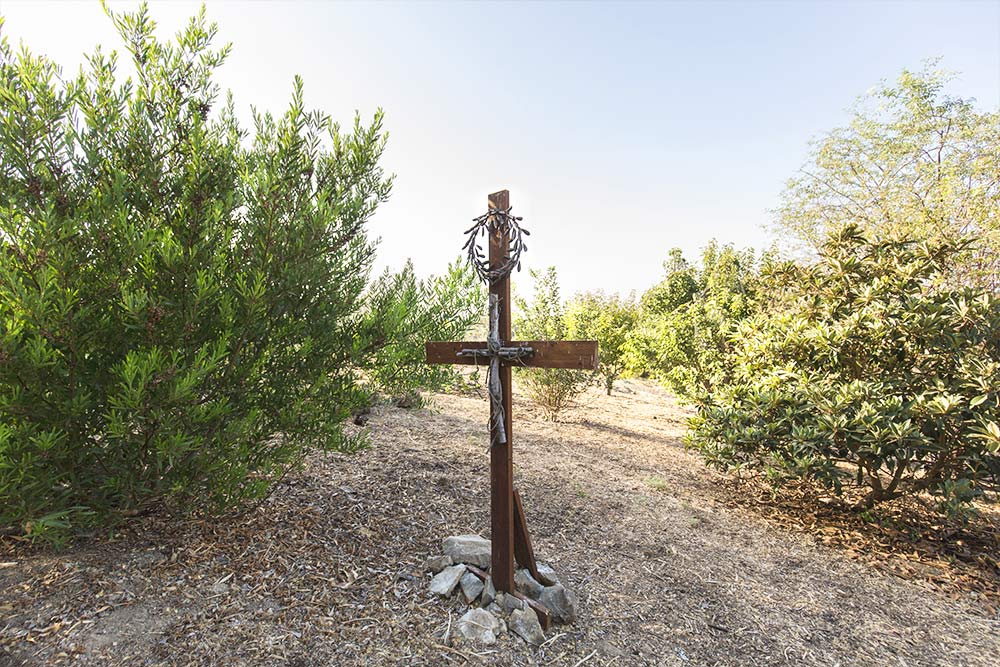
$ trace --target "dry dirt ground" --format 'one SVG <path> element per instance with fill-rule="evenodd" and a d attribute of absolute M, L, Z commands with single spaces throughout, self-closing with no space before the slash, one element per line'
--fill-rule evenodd
<path fill-rule="evenodd" d="M 314 456 L 304 471 L 289 477 L 266 503 L 241 517 L 221 522 L 156 517 L 55 554 L 8 541 L 0 554 L 0 664 L 162 665 L 433 665 L 462 664 L 595 666 L 600 665 L 1000 665 L 1000 616 L 984 588 L 939 587 L 926 577 L 905 578 L 857 556 L 865 547 L 827 546 L 817 531 L 790 528 L 725 495 L 735 489 L 681 446 L 684 413 L 654 384 L 628 380 L 609 398 L 595 390 L 558 423 L 546 423 L 526 401 L 515 399 L 516 476 L 539 558 L 553 565 L 582 601 L 577 625 L 555 628 L 544 646 L 535 650 L 508 636 L 487 650 L 454 644 L 444 637 L 461 612 L 451 603 L 429 597 L 422 559 L 440 553 L 440 539 L 451 534 L 488 531 L 487 402 L 479 396 L 432 395 L 430 409 L 379 408 L 368 424 L 374 446 L 358 455 Z"/>

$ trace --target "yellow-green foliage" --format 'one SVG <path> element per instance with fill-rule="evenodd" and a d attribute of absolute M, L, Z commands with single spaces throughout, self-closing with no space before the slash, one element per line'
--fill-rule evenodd
<path fill-rule="evenodd" d="M 626 361 L 626 350 L 625 345 L 629 335 L 634 330 L 638 315 L 638 308 L 632 299 L 623 299 L 616 295 L 607 295 L 597 291 L 575 296 L 566 306 L 565 317 L 567 337 L 571 339 L 599 341 L 599 366 L 598 373 L 602 378 L 607 394 L 611 394 L 613 383 L 625 371 Z"/>
<path fill-rule="evenodd" d="M 560 296 L 557 275 L 554 267 L 549 267 L 543 274 L 532 270 L 531 275 L 535 282 L 535 293 L 532 301 L 518 300 L 519 313 L 514 322 L 515 337 L 522 340 L 562 340 L 568 337 L 564 307 Z M 531 399 L 541 408 L 546 418 L 553 420 L 593 383 L 593 372 L 565 369 L 517 368 L 519 378 Z"/>
<path fill-rule="evenodd" d="M 815 263 L 772 265 L 762 279 L 760 294 L 767 297 L 757 312 L 737 325 L 715 363 L 726 370 L 711 377 L 711 389 L 698 397 L 691 442 L 713 463 L 725 468 L 761 469 L 777 483 L 794 478 L 815 478 L 839 492 L 848 484 L 867 489 L 863 506 L 924 491 L 940 495 L 945 507 L 952 510 L 984 491 L 995 491 L 1000 477 L 1000 300 L 976 287 L 953 288 L 940 279 L 969 248 L 966 243 L 942 240 L 879 239 L 851 224 L 827 236 Z"/>
<path fill-rule="evenodd" d="M 943 276 L 958 285 L 970 282 L 994 291 L 1000 288 L 1000 180 L 997 176 L 1000 163 L 1000 111 L 977 111 L 973 102 L 944 94 L 951 77 L 935 69 L 932 63 L 919 72 L 904 71 L 894 84 L 884 84 L 857 102 L 850 124 L 832 131 L 815 143 L 807 164 L 789 184 L 775 218 L 780 238 L 792 238 L 813 252 L 819 248 L 829 232 L 851 223 L 885 238 L 904 234 L 914 238 L 977 238 L 982 242 L 955 255 L 952 268 Z"/>
<path fill-rule="evenodd" d="M 728 245 L 720 247 L 713 241 L 704 250 L 699 267 L 689 264 L 677 249 L 672 251 L 670 259 L 664 264 L 667 274 L 661 282 L 648 290 L 642 297 L 637 324 L 626 340 L 624 354 L 629 371 L 638 375 L 648 375 L 660 380 L 685 399 L 693 399 L 711 390 L 715 377 L 727 371 L 721 361 L 730 344 L 727 334 L 744 318 L 754 311 L 758 262 L 751 250 L 740 251 Z"/>

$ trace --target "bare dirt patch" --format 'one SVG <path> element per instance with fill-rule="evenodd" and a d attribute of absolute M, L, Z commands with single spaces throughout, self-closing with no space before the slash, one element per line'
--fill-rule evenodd
<path fill-rule="evenodd" d="M 859 558 L 849 539 L 823 544 L 824 536 L 790 510 L 765 512 L 768 505 L 707 468 L 680 444 L 684 413 L 654 384 L 629 380 L 609 398 L 595 390 L 559 423 L 548 423 L 520 397 L 515 397 L 515 471 L 539 558 L 552 564 L 582 600 L 578 624 L 557 628 L 537 651 L 508 636 L 487 650 L 452 645 L 443 638 L 459 611 L 427 595 L 428 577 L 418 566 L 450 534 L 488 531 L 487 401 L 475 396 L 434 395 L 432 409 L 379 408 L 370 417 L 373 448 L 354 456 L 315 455 L 305 470 L 287 479 L 267 502 L 245 516 L 225 522 L 158 517 L 56 554 L 7 542 L 0 556 L 0 664 L 187 665 L 432 665 L 474 663 L 505 665 L 995 665 L 1000 651 L 1000 622 L 985 584 L 963 588 L 961 576 L 948 585 L 885 566 L 901 549 Z"/>

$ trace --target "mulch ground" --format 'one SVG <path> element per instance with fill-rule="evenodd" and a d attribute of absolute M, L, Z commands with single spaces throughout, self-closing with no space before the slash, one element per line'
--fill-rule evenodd
<path fill-rule="evenodd" d="M 609 398 L 595 390 L 558 423 L 545 422 L 526 400 L 515 398 L 515 471 L 538 555 L 582 598 L 576 625 L 557 627 L 537 650 L 510 636 L 485 649 L 453 643 L 450 629 L 460 613 L 457 603 L 430 598 L 421 561 L 439 553 L 443 536 L 488 531 L 487 402 L 480 396 L 433 395 L 430 409 L 378 408 L 369 423 L 373 447 L 357 455 L 313 455 L 304 470 L 286 479 L 266 503 L 240 517 L 223 521 L 150 516 L 57 553 L 9 540 L 0 545 L 0 662 L 15 665 L 444 665 L 449 664 L 546 665 L 996 665 L 1000 649 L 998 534 L 994 513 L 968 526 L 939 524 L 917 504 L 888 507 L 864 519 L 818 499 L 809 488 L 775 495 L 752 481 L 735 480 L 709 470 L 681 444 L 684 414 L 660 388 L 642 381 L 626 381 Z"/>

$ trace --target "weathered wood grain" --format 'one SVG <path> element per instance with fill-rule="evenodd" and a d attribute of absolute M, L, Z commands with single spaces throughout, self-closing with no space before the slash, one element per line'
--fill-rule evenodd
<path fill-rule="evenodd" d="M 510 366 L 502 365 L 499 372 L 502 394 L 503 414 L 507 443 L 496 443 L 490 448 L 491 462 L 491 538 L 492 546 L 491 569 L 494 585 L 498 591 L 514 592 L 514 556 L 513 495 L 512 388 Z M 497 296 L 499 303 L 499 335 L 502 340 L 509 340 L 511 336 L 510 280 L 509 275 L 489 285 L 489 293 Z M 491 268 L 500 267 L 505 261 L 509 244 L 509 232 L 505 231 L 490 234 L 489 245 L 489 257 Z M 503 190 L 489 195 L 488 204 L 490 210 L 506 210 L 509 206 L 509 191 Z M 491 424 L 494 418 L 491 402 Z"/>
<path fill-rule="evenodd" d="M 513 513 L 514 523 L 514 552 L 517 563 L 523 568 L 527 569 L 535 580 L 540 580 L 531 540 L 527 527 L 522 501 L 518 491 L 515 487 L 513 491 L 514 509 Z"/>

